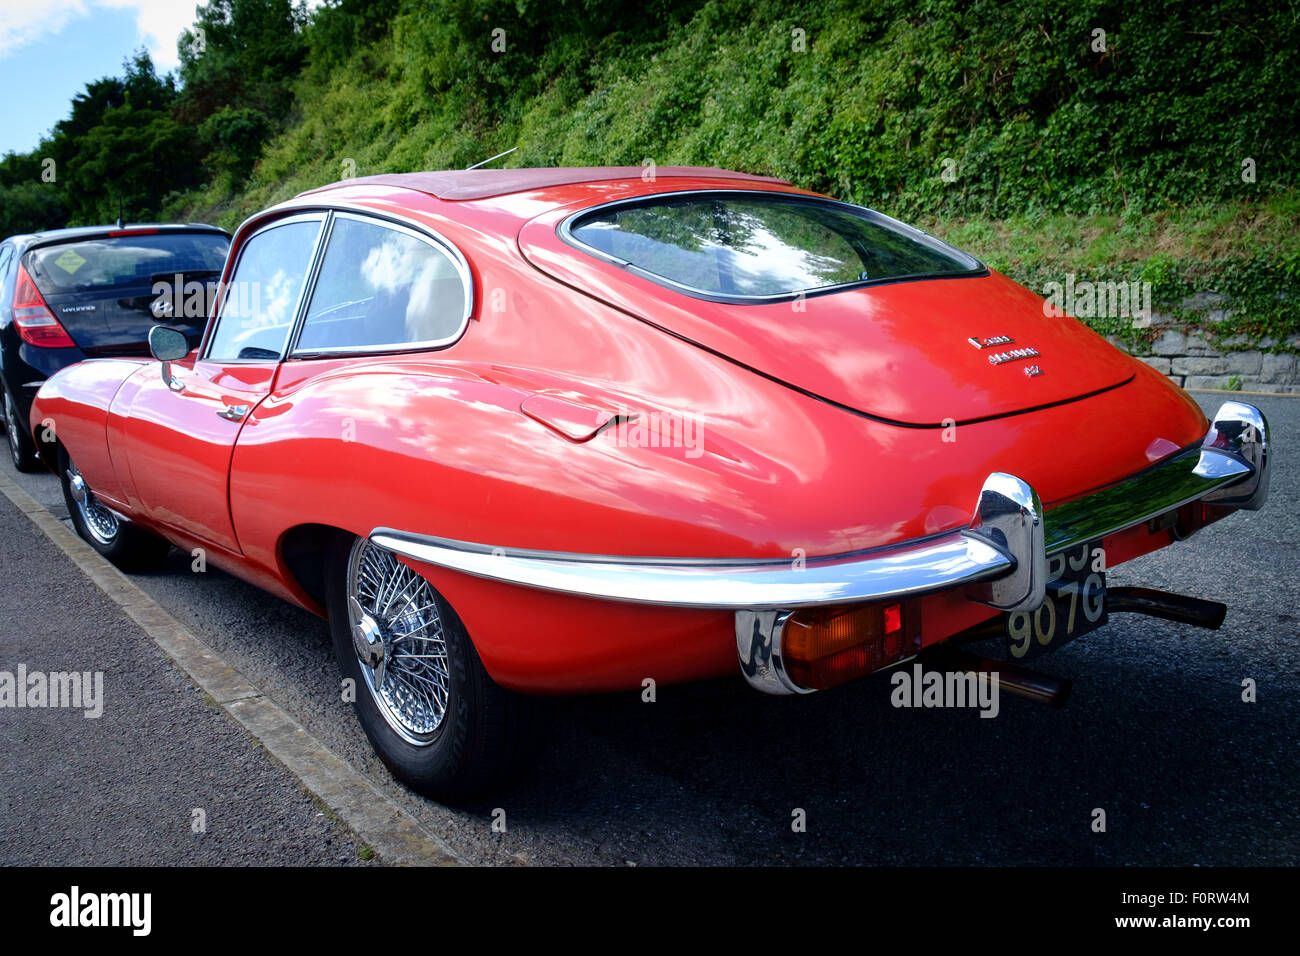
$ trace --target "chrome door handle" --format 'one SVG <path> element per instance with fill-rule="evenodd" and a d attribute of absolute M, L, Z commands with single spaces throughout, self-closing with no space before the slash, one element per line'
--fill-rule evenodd
<path fill-rule="evenodd" d="M 243 404 L 237 405 L 227 405 L 221 410 L 215 413 L 220 417 L 227 420 L 237 422 L 242 421 L 248 412 L 248 405 Z"/>

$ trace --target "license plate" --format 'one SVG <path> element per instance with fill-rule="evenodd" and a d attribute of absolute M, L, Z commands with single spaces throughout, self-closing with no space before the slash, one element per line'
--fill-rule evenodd
<path fill-rule="evenodd" d="M 1107 620 L 1105 569 L 1105 552 L 1100 541 L 1081 545 L 1049 557 L 1047 563 L 1046 600 L 1037 610 L 1007 613 L 1004 620 L 1008 657 L 1012 660 L 1024 660 L 1055 649 L 1079 636 L 1102 626 Z"/>

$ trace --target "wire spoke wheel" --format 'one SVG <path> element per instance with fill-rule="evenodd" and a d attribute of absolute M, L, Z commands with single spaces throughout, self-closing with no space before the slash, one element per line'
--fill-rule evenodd
<path fill-rule="evenodd" d="M 435 594 L 429 583 L 388 551 L 360 538 L 352 545 L 347 574 L 347 610 L 353 645 L 365 683 L 386 723 L 404 740 L 419 747 L 435 741 L 446 714 L 451 680 L 442 623 Z"/>
<path fill-rule="evenodd" d="M 84 525 L 91 536 L 102 545 L 111 546 L 118 536 L 120 526 L 118 517 L 98 501 L 74 464 L 69 462 L 67 466 L 67 475 L 70 493 Z"/>

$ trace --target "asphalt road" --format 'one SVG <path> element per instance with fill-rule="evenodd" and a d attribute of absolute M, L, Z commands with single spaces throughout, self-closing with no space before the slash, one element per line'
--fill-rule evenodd
<path fill-rule="evenodd" d="M 0 712 L 0 865 L 357 864 L 363 849 L 348 830 L 317 808 L 295 777 L 271 758 L 233 720 L 205 698 L 124 613 L 8 501 L 0 497 L 0 669 L 9 675 L 74 671 L 91 676 L 73 707 L 14 708 L 12 696 Z"/>
<path fill-rule="evenodd" d="M 485 863 L 582 864 L 1001 864 L 1294 865 L 1300 861 L 1300 748 L 1300 469 L 1300 398 L 1247 397 L 1268 415 L 1277 446 L 1271 499 L 1263 512 L 1233 515 L 1187 541 L 1110 571 L 1109 583 L 1152 586 L 1226 602 L 1231 608 L 1223 630 L 1208 632 L 1134 615 L 1114 615 L 1109 625 L 1038 661 L 1037 668 L 1075 681 L 1071 702 L 1060 712 L 1004 694 L 997 719 L 981 719 L 974 710 L 894 709 L 887 679 L 877 678 L 799 699 L 764 697 L 735 680 L 660 690 L 655 704 L 642 703 L 639 694 L 560 701 L 552 745 L 538 770 L 513 790 L 480 807 L 453 811 L 408 792 L 388 777 L 338 693 L 338 679 L 325 624 L 215 570 L 193 574 L 188 557 L 176 554 L 162 573 L 136 577 L 137 583 L 333 749 L 444 838 L 466 860 Z M 65 514 L 53 476 L 19 476 L 28 493 Z M 236 801 L 242 770 L 227 767 L 230 802 Z M 1256 681 L 1257 702 L 1242 701 L 1242 681 Z M 1196 393 L 1210 412 L 1228 395 Z M 496 808 L 505 810 L 505 833 L 492 828 Z M 104 842 L 130 839 L 124 830 L 99 835 Z M 1097 808 L 1105 811 L 1106 832 L 1094 831 Z M 807 818 L 804 833 L 791 828 L 797 810 Z M 23 547 L 7 534 L 0 549 Z M 50 615 L 74 613 L 52 602 Z"/>

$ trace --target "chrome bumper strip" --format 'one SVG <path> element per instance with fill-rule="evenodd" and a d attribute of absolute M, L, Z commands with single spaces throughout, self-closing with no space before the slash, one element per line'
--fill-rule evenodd
<path fill-rule="evenodd" d="M 407 558 L 488 579 L 567 594 L 621 602 L 745 612 L 785 611 L 812 606 L 903 599 L 943 589 L 964 588 L 969 598 L 1003 610 L 1034 609 L 1044 600 L 1046 555 L 1129 528 L 1199 499 L 1237 508 L 1257 509 L 1267 497 L 1270 447 L 1266 420 L 1254 406 L 1225 402 L 1200 447 L 1187 450 L 1122 481 L 1045 512 L 1033 488 L 1014 476 L 994 472 L 985 482 L 970 526 L 947 534 L 868 551 L 798 561 L 621 557 L 508 549 L 377 527 L 369 540 Z M 754 625 L 760 620 L 775 622 L 781 615 L 744 615 L 749 625 L 742 654 L 752 654 Z"/>
<path fill-rule="evenodd" d="M 735 562 L 729 561 L 687 562 L 648 558 L 613 558 L 592 555 L 524 553 L 380 528 L 369 535 L 372 542 L 406 557 L 485 578 L 546 590 L 622 602 L 709 609 L 775 609 L 858 602 L 886 597 L 905 597 L 1003 575 L 1014 570 L 1014 559 L 982 539 L 957 533 L 923 543 L 824 559 Z"/>

